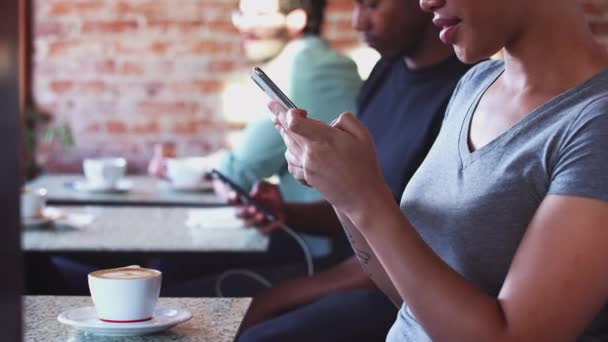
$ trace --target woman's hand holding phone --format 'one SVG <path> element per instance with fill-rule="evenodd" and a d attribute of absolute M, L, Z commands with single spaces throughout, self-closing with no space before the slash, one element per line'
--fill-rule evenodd
<path fill-rule="evenodd" d="M 343 113 L 330 126 L 318 120 L 307 118 L 305 112 L 300 109 L 293 109 L 286 112 L 276 103 L 272 103 L 269 107 L 275 115 L 275 124 L 287 147 L 285 155 L 290 173 L 299 181 L 312 186 L 321 193 L 326 200 L 346 214 L 365 211 L 367 203 L 380 194 L 383 198 L 387 191 L 376 156 L 373 140 L 368 130 L 350 113 Z"/>

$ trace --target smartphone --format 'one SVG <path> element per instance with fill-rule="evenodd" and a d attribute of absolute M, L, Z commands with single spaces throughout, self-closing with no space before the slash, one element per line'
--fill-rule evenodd
<path fill-rule="evenodd" d="M 276 85 L 259 67 L 254 67 L 250 72 L 250 76 L 253 81 L 272 99 L 279 102 L 287 109 L 293 109 L 297 108 L 296 106 Z"/>
<path fill-rule="evenodd" d="M 277 219 L 274 215 L 267 210 L 260 204 L 251 197 L 247 191 L 242 188 L 229 178 L 217 170 L 213 169 L 209 172 L 209 176 L 213 179 L 217 179 L 228 186 L 236 192 L 241 202 L 248 205 L 252 205 L 262 212 L 265 217 L 268 221 L 276 221 Z"/>

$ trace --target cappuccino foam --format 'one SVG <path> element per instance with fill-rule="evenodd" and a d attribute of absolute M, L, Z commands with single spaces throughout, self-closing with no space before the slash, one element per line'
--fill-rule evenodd
<path fill-rule="evenodd" d="M 126 267 L 121 268 L 108 269 L 96 271 L 90 274 L 93 276 L 98 278 L 115 279 L 136 279 L 151 278 L 160 275 L 160 272 L 156 270 L 144 268 Z"/>

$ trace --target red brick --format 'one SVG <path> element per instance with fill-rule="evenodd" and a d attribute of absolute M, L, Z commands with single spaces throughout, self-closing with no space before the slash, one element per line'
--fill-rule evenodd
<path fill-rule="evenodd" d="M 170 46 L 170 44 L 169 43 L 161 42 L 157 42 L 159 41 L 152 43 L 149 47 L 149 51 L 159 55 L 162 55 L 166 53 Z"/>
<path fill-rule="evenodd" d="M 171 115 L 175 114 L 180 115 L 192 115 L 198 111 L 200 107 L 198 103 L 190 101 L 149 101 L 142 101 L 138 104 L 138 108 L 143 114 L 148 115 Z"/>
<path fill-rule="evenodd" d="M 87 133 L 97 133 L 101 132 L 102 128 L 102 126 L 100 123 L 96 122 L 92 122 L 88 124 L 87 125 L 84 129 L 84 132 Z"/>
<path fill-rule="evenodd" d="M 119 70 L 121 75 L 130 76 L 139 76 L 143 75 L 145 71 L 144 66 L 140 63 L 128 62 L 126 62 L 121 65 Z"/>
<path fill-rule="evenodd" d="M 101 33 L 105 34 L 122 33 L 132 31 L 138 28 L 138 23 L 135 21 L 129 20 L 131 21 L 92 21 L 84 23 L 82 29 L 83 33 Z"/>
<path fill-rule="evenodd" d="M 198 8 L 198 13 L 204 13 L 205 11 L 214 10 L 220 12 L 225 12 L 229 14 L 234 10 L 238 9 L 238 1 L 228 1 L 222 0 L 218 1 L 210 0 L 206 0 L 204 1 L 199 1 Z"/>
<path fill-rule="evenodd" d="M 199 130 L 199 126 L 196 122 L 190 121 L 186 122 L 178 122 L 174 124 L 172 131 L 172 133 L 182 135 L 194 135 L 199 133 L 200 129 Z"/>
<path fill-rule="evenodd" d="M 51 82 L 49 87 L 51 91 L 55 93 L 60 94 L 68 92 L 72 90 L 74 85 L 73 81 L 58 81 L 60 80 Z"/>
<path fill-rule="evenodd" d="M 150 21 L 147 25 L 147 29 L 158 30 L 164 32 L 174 30 L 183 33 L 191 33 L 201 29 L 204 25 L 204 22 L 201 20 L 189 20 L 184 21 L 172 20 L 156 20 Z"/>
<path fill-rule="evenodd" d="M 116 71 L 116 64 L 114 60 L 102 60 L 95 63 L 95 71 L 100 74 L 113 73 Z"/>
<path fill-rule="evenodd" d="M 49 14 L 52 16 L 77 15 L 81 15 L 100 11 L 104 5 L 103 1 L 85 1 L 81 2 L 67 1 L 57 1 L 59 2 L 54 2 L 49 5 Z"/>
<path fill-rule="evenodd" d="M 339 12 L 351 13 L 353 9 L 354 5 L 352 0 L 329 0 L 328 2 L 327 11 L 328 13 Z"/>
<path fill-rule="evenodd" d="M 141 15 L 147 18 L 151 18 L 160 16 L 164 14 L 166 10 L 165 1 L 152 0 L 150 1 L 144 1 L 136 3 L 124 1 L 117 2 L 115 7 L 115 11 L 121 15 Z M 176 0 L 169 0 L 174 1 Z"/>
<path fill-rule="evenodd" d="M 127 132 L 127 126 L 124 122 L 115 120 L 110 120 L 106 122 L 106 129 L 108 133 L 113 134 L 126 134 Z"/>
<path fill-rule="evenodd" d="M 67 29 L 65 25 L 59 22 L 47 21 L 42 21 L 40 22 L 34 22 L 34 32 L 35 36 L 39 37 L 60 36 L 66 33 Z"/>
<path fill-rule="evenodd" d="M 48 44 L 48 50 L 50 55 L 59 55 L 66 54 L 68 51 L 79 48 L 82 46 L 82 42 L 76 41 L 55 41 Z"/>
<path fill-rule="evenodd" d="M 138 124 L 133 125 L 132 128 L 132 132 L 136 134 L 158 134 L 160 131 L 160 126 L 158 122 L 156 121 L 149 121 L 149 122 Z"/>
<path fill-rule="evenodd" d="M 337 39 L 332 40 L 330 43 L 332 47 L 338 50 L 343 51 L 358 45 L 358 39 L 354 37 L 353 38 Z"/>
<path fill-rule="evenodd" d="M 199 41 L 192 44 L 189 50 L 189 52 L 196 54 L 204 54 L 211 55 L 223 53 L 229 53 L 235 51 L 234 44 L 229 42 L 225 42 L 218 40 L 217 41 L 213 40 L 208 40 L 206 41 Z"/>
<path fill-rule="evenodd" d="M 214 33 L 232 34 L 235 35 L 239 34 L 239 31 L 235 28 L 230 19 L 226 18 L 227 19 L 221 19 L 213 18 L 205 21 L 205 26 L 209 28 Z"/>
<path fill-rule="evenodd" d="M 225 73 L 230 72 L 236 69 L 236 64 L 234 61 L 228 60 L 215 60 L 217 61 L 213 61 L 208 64 L 208 72 L 212 73 Z"/>
<path fill-rule="evenodd" d="M 223 83 L 218 80 L 193 80 L 191 81 L 186 81 L 174 83 L 171 87 L 175 93 L 193 92 L 203 94 L 216 93 L 220 91 L 223 87 Z"/>
<path fill-rule="evenodd" d="M 80 83 L 78 87 L 78 91 L 80 91 L 88 93 L 99 93 L 104 92 L 108 88 L 105 82 L 101 81 L 87 81 L 89 82 L 84 82 Z"/>
<path fill-rule="evenodd" d="M 337 20 L 333 22 L 331 26 L 333 30 L 335 30 L 339 32 L 345 32 L 352 33 L 353 29 L 352 25 L 352 21 L 349 19 L 340 19 L 342 20 Z"/>

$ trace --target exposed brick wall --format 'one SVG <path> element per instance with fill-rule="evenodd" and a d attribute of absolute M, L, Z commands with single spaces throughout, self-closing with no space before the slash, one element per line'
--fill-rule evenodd
<path fill-rule="evenodd" d="M 247 66 L 243 58 L 238 34 L 229 21 L 230 14 L 237 6 L 237 0 L 36 0 L 34 19 L 35 50 L 34 63 L 34 94 L 37 105 L 53 114 L 56 120 L 69 122 L 76 140 L 76 146 L 66 151 L 56 146 L 42 145 L 38 158 L 50 170 L 77 170 L 83 156 L 120 154 L 127 156 L 134 169 L 141 170 L 151 152 L 151 145 L 158 141 L 169 140 L 178 143 L 178 151 L 183 154 L 204 154 L 221 147 L 229 125 L 218 115 L 223 81 L 231 72 Z M 353 0 L 329 0 L 329 14 L 324 33 L 335 47 L 344 50 L 357 45 L 357 37 L 349 24 Z M 588 16 L 591 27 L 601 41 L 608 45 L 608 0 L 580 0 Z"/>
<path fill-rule="evenodd" d="M 39 151 L 39 160 L 50 170 L 77 170 L 83 156 L 120 154 L 128 156 L 131 165 L 140 170 L 150 156 L 153 143 L 167 139 L 177 143 L 179 152 L 184 155 L 208 153 L 222 146 L 228 126 L 219 115 L 220 97 L 224 79 L 233 71 L 247 66 L 243 58 L 239 36 L 230 22 L 230 13 L 237 8 L 238 0 L 36 0 L 35 5 L 35 20 L 34 95 L 38 106 L 54 115 L 56 121 L 70 123 L 77 145 L 67 150 L 44 144 Z M 329 13 L 325 33 L 335 47 L 343 49 L 357 45 L 357 36 L 350 27 L 351 0 L 330 0 Z"/>

